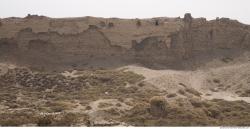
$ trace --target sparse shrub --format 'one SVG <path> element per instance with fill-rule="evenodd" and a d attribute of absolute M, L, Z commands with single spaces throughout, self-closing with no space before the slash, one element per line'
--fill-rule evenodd
<path fill-rule="evenodd" d="M 73 104 L 69 102 L 59 101 L 56 101 L 52 102 L 47 102 L 46 104 L 49 108 L 50 106 L 50 109 L 54 112 L 61 112 L 65 110 L 69 110 L 69 109 L 73 108 L 74 104 Z"/>
<path fill-rule="evenodd" d="M 184 87 L 187 87 L 185 84 L 181 83 L 178 84 L 182 86 Z"/>
<path fill-rule="evenodd" d="M 212 95 L 208 93 L 204 94 L 207 96 L 211 96 Z"/>
<path fill-rule="evenodd" d="M 138 27 L 140 27 L 142 24 L 140 20 L 138 19 L 137 18 L 136 25 Z"/>
<path fill-rule="evenodd" d="M 97 29 L 99 28 L 95 25 L 89 25 L 89 29 Z"/>
<path fill-rule="evenodd" d="M 104 103 L 102 102 L 98 104 L 98 108 L 106 108 L 114 105 L 109 103 Z"/>
<path fill-rule="evenodd" d="M 192 98 L 192 99 L 189 100 L 191 104 L 195 107 L 202 107 L 203 102 L 202 104 L 201 100 Z"/>
<path fill-rule="evenodd" d="M 202 101 L 202 105 L 207 108 L 213 105 L 210 101 Z"/>
<path fill-rule="evenodd" d="M 214 88 L 210 88 L 211 91 L 214 92 L 218 92 L 218 90 Z"/>
<path fill-rule="evenodd" d="M 218 118 L 220 115 L 220 109 L 219 111 L 218 107 L 214 106 L 212 106 L 208 108 L 208 116 L 209 116 L 213 118 Z"/>
<path fill-rule="evenodd" d="M 65 107 L 59 106 L 54 106 L 50 108 L 52 109 L 51 110 L 54 112 L 61 112 L 66 109 L 63 108 Z"/>
<path fill-rule="evenodd" d="M 109 28 L 113 28 L 114 27 L 114 23 L 110 22 L 109 21 L 108 26 Z"/>
<path fill-rule="evenodd" d="M 155 26 L 159 26 L 159 20 L 155 20 Z"/>
<path fill-rule="evenodd" d="M 117 107 L 121 107 L 122 105 L 119 103 L 116 104 Z"/>
<path fill-rule="evenodd" d="M 99 25 L 102 27 L 106 27 L 106 23 L 104 21 L 100 21 Z"/>
<path fill-rule="evenodd" d="M 167 97 L 170 98 L 176 97 L 178 95 L 175 93 L 170 93 L 172 94 L 168 94 Z"/>
<path fill-rule="evenodd" d="M 118 78 L 116 79 L 123 81 L 123 82 L 126 81 L 131 84 L 133 84 L 145 78 L 144 76 L 137 74 L 134 73 L 130 71 L 126 71 L 128 72 L 121 72 Z"/>
<path fill-rule="evenodd" d="M 52 116 L 40 116 L 42 117 L 38 118 L 37 125 L 40 126 L 51 126 L 51 125 L 53 121 L 53 120 Z"/>
<path fill-rule="evenodd" d="M 190 93 L 196 96 L 199 96 L 199 98 L 202 94 L 196 90 L 192 88 L 186 88 L 186 92 Z"/>
<path fill-rule="evenodd" d="M 221 60 L 226 63 L 228 63 L 232 61 L 233 61 L 233 59 L 229 57 L 224 57 L 226 58 L 222 58 Z"/>
<path fill-rule="evenodd" d="M 151 98 L 150 101 L 150 113 L 154 116 L 160 117 L 166 114 L 166 108 L 167 102 L 165 97 L 159 96 L 155 96 Z"/>
<path fill-rule="evenodd" d="M 217 86 L 221 88 L 225 86 L 223 84 L 219 84 L 219 85 Z"/>
<path fill-rule="evenodd" d="M 145 83 L 144 82 L 141 82 L 137 85 L 140 87 L 146 86 L 145 85 Z"/>
<path fill-rule="evenodd" d="M 118 110 L 114 108 L 111 108 L 103 110 L 104 111 L 112 116 L 119 116 L 120 114 L 119 110 Z"/>
<path fill-rule="evenodd" d="M 218 79 L 213 79 L 213 82 L 216 83 L 220 83 L 220 80 Z"/>
<path fill-rule="evenodd" d="M 250 97 L 250 90 L 248 90 L 244 91 L 244 92 L 240 94 L 240 97 Z"/>
<path fill-rule="evenodd" d="M 1 113 L 0 116 L 0 126 L 20 126 L 25 124 L 34 123 L 35 121 L 34 116 L 36 116 L 32 113 L 26 113 L 25 111 L 23 112 L 17 112 L 11 113 L 5 112 L 7 113 Z"/>
<path fill-rule="evenodd" d="M 85 110 L 91 110 L 93 108 L 90 106 L 86 106 Z"/>
<path fill-rule="evenodd" d="M 132 111 L 131 115 L 134 117 L 142 116 L 146 114 L 150 111 L 150 107 L 149 107 L 148 103 L 136 103 L 132 109 L 131 111 Z"/>
<path fill-rule="evenodd" d="M 181 89 L 177 91 L 179 92 L 178 93 L 182 95 L 186 95 L 185 91 Z"/>
<path fill-rule="evenodd" d="M 124 98 L 120 97 L 119 96 L 118 101 L 123 102 L 124 102 Z"/>
<path fill-rule="evenodd" d="M 54 123 L 55 126 L 71 126 L 77 123 L 79 119 L 79 115 L 78 117 L 77 114 L 71 113 L 65 113 L 67 114 L 63 114 L 61 118 L 59 120 L 55 120 Z"/>

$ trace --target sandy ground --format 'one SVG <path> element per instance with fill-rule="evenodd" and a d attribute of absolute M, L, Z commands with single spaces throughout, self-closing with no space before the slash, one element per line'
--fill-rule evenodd
<path fill-rule="evenodd" d="M 124 67 L 128 70 L 145 76 L 145 81 L 154 85 L 161 90 L 165 90 L 169 92 L 175 92 L 183 87 L 183 84 L 189 88 L 193 88 L 201 93 L 203 99 L 223 99 L 229 101 L 242 100 L 250 103 L 250 97 L 240 97 L 236 92 L 238 89 L 243 91 L 250 88 L 248 86 L 249 81 L 250 69 L 250 63 L 243 64 L 237 64 L 215 68 L 206 69 L 193 71 L 185 71 L 163 70 L 154 70 L 134 65 Z M 216 79 L 220 81 L 215 83 L 212 81 Z M 225 86 L 230 86 L 230 88 L 226 88 Z"/>

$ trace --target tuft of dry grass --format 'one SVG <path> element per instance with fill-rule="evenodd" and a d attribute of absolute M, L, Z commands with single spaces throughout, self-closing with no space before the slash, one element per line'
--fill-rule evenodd
<path fill-rule="evenodd" d="M 53 121 L 54 121 L 54 118 L 51 116 L 40 116 L 37 120 L 37 125 L 39 126 L 43 126 L 43 127 L 47 126 L 51 126 Z"/>
<path fill-rule="evenodd" d="M 213 82 L 216 83 L 220 83 L 220 80 L 218 79 L 213 79 Z"/>
<path fill-rule="evenodd" d="M 167 110 L 166 108 L 167 104 L 166 98 L 162 96 L 155 96 L 151 98 L 150 101 L 150 112 L 153 116 L 157 116 L 160 117 L 166 114 Z"/>
<path fill-rule="evenodd" d="M 192 88 L 186 88 L 185 91 L 199 97 L 203 94 L 201 93 L 196 90 Z"/>
<path fill-rule="evenodd" d="M 182 95 L 186 95 L 186 93 L 183 89 L 179 89 L 181 90 L 178 90 L 178 93 Z"/>
<path fill-rule="evenodd" d="M 177 94 L 175 93 L 171 93 L 167 95 L 168 98 L 172 98 L 177 96 Z"/>
<path fill-rule="evenodd" d="M 240 97 L 250 97 L 250 90 L 244 90 L 246 91 L 242 91 L 244 92 L 240 94 Z"/>

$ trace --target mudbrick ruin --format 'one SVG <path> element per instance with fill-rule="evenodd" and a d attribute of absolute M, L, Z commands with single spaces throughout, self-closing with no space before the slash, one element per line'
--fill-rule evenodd
<path fill-rule="evenodd" d="M 0 126 L 250 126 L 250 26 L 228 18 L 218 18 L 209 21 L 204 18 L 194 18 L 188 13 L 182 18 L 178 17 L 174 18 L 161 17 L 149 19 L 130 19 L 85 17 L 79 18 L 51 18 L 43 16 L 31 15 L 21 19 L 15 17 L 0 19 Z"/>

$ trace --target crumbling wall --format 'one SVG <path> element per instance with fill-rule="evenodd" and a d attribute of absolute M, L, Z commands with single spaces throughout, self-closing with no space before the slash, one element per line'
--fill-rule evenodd
<path fill-rule="evenodd" d="M 203 18 L 194 19 L 190 14 L 185 14 L 184 18 L 177 21 L 182 27 L 177 29 L 174 32 L 172 27 L 171 31 L 162 31 L 165 23 L 160 20 L 158 26 L 150 26 L 151 29 L 157 29 L 157 33 L 150 34 L 144 30 L 139 30 L 148 24 L 142 20 L 143 26 L 137 27 L 135 20 L 133 23 L 138 32 L 141 31 L 145 33 L 133 36 L 143 38 L 140 40 L 135 40 L 129 36 L 126 37 L 125 31 L 120 32 L 117 27 L 121 27 L 116 20 L 114 28 L 102 28 L 93 24 L 89 25 L 88 29 L 78 33 L 65 34 L 50 30 L 47 32 L 36 32 L 30 28 L 21 29 L 13 38 L 2 38 L 0 41 L 0 47 L 2 55 L 6 53 L 17 53 L 17 59 L 27 64 L 33 65 L 37 64 L 38 66 L 42 64 L 46 67 L 46 65 L 53 64 L 58 67 L 61 66 L 77 66 L 81 67 L 98 65 L 98 66 L 115 64 L 119 66 L 134 63 L 139 63 L 154 68 L 161 66 L 168 68 L 174 66 L 183 69 L 186 62 L 191 60 L 200 61 L 199 57 L 207 61 L 211 58 L 222 55 L 235 54 L 235 51 L 241 52 L 250 49 L 250 30 L 248 26 L 232 20 L 224 18 L 208 21 Z M 50 26 L 59 29 L 66 24 L 67 27 L 74 23 L 74 20 L 66 22 L 62 20 L 51 22 Z M 120 41 L 116 43 L 112 43 L 110 36 L 112 37 L 113 33 L 116 35 L 120 35 Z M 118 44 L 128 44 L 129 39 L 132 47 L 123 47 L 123 45 L 115 45 Z M 25 19 L 32 20 L 33 17 Z M 124 38 L 127 42 L 122 42 Z"/>
<path fill-rule="evenodd" d="M 193 19 L 190 14 L 186 14 L 183 20 L 184 24 L 184 26 L 182 30 L 171 35 L 172 43 L 172 47 L 175 51 L 176 54 L 181 53 L 184 59 L 193 58 L 194 56 L 207 54 L 211 54 L 218 51 L 224 51 L 224 52 L 228 51 L 228 52 L 233 49 L 243 49 L 248 44 L 250 40 L 248 39 L 249 31 L 247 28 L 247 25 L 242 24 L 236 21 L 224 18 L 211 21 L 207 21 L 204 19 Z"/>

